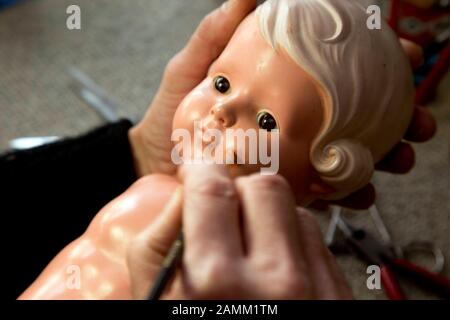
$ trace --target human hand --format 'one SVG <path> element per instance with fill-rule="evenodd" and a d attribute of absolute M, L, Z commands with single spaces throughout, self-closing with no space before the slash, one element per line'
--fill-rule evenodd
<path fill-rule="evenodd" d="M 204 80 L 212 63 L 216 60 L 225 48 L 240 23 L 256 6 L 256 0 L 230 0 L 221 7 L 217 9 L 204 18 L 184 49 L 179 52 L 167 65 L 160 87 L 144 118 L 137 126 L 130 130 L 129 137 L 134 157 L 136 170 L 139 176 L 153 173 L 176 174 L 176 167 L 171 160 L 171 150 L 173 146 L 171 141 L 172 125 L 174 115 L 178 106 L 188 93 Z"/>
<path fill-rule="evenodd" d="M 409 142 L 425 142 L 431 139 L 434 135 L 437 128 L 435 120 L 429 111 L 425 108 L 420 106 L 416 106 L 410 126 L 404 138 L 406 140 L 401 142 L 380 162 L 375 167 L 375 169 L 396 174 L 404 174 L 410 171 L 414 167 L 415 161 L 415 151 Z M 331 204 L 335 204 L 354 209 L 365 209 L 371 206 L 375 200 L 375 189 L 373 185 L 369 183 L 368 185 L 347 197 L 341 200 L 332 202 Z M 402 39 L 401 43 L 411 63 L 414 70 L 422 65 L 423 61 L 423 51 L 419 46 L 410 41 Z M 331 203 L 326 201 L 316 201 L 312 206 L 319 209 L 325 209 Z"/>
<path fill-rule="evenodd" d="M 351 299 L 352 295 L 333 257 L 325 245 L 318 225 L 312 214 L 305 210 L 297 210 L 294 198 L 287 182 L 279 176 L 269 176 L 255 175 L 232 180 L 224 167 L 198 165 L 185 168 L 183 194 L 177 192 L 157 221 L 132 242 L 128 252 L 128 265 L 132 280 L 133 296 L 138 299 L 146 298 L 172 243 L 176 238 L 182 224 L 185 249 L 181 266 L 162 298 L 167 299 Z"/>

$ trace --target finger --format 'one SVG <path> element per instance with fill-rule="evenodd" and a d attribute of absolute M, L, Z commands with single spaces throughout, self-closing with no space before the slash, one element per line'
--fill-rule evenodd
<path fill-rule="evenodd" d="M 406 53 L 409 59 L 413 69 L 417 69 L 421 66 L 422 66 L 424 62 L 424 58 L 423 49 L 418 45 L 411 41 L 405 39 L 401 39 L 400 41 L 404 50 Z"/>
<path fill-rule="evenodd" d="M 351 297 L 348 286 L 342 273 L 337 265 L 333 265 L 333 258 L 324 242 L 322 233 L 318 224 L 312 213 L 304 209 L 298 208 L 297 210 L 298 226 L 300 241 L 303 249 L 308 270 L 312 270 L 309 275 L 315 294 L 315 298 L 320 299 L 338 299 Z"/>
<path fill-rule="evenodd" d="M 236 186 L 240 197 L 243 214 L 243 227 L 245 235 L 245 240 L 246 250 L 249 255 L 265 255 L 271 257 L 278 255 L 288 254 L 291 255 L 291 249 L 299 247 L 295 223 L 296 219 L 295 214 L 295 201 L 288 183 L 281 176 L 264 176 L 257 174 L 247 177 L 241 177 L 236 180 Z M 295 254 L 301 254 L 300 250 Z"/>
<path fill-rule="evenodd" d="M 352 291 L 348 282 L 343 272 L 343 271 L 338 264 L 336 258 L 331 252 L 329 249 L 327 249 L 330 263 L 331 272 L 336 275 L 338 276 L 334 278 L 337 280 L 337 284 L 339 292 L 339 298 L 342 299 L 346 300 L 350 300 L 354 299 Z"/>
<path fill-rule="evenodd" d="M 411 145 L 407 143 L 401 142 L 380 162 L 376 165 L 376 169 L 379 170 L 397 174 L 403 174 L 408 172 L 414 167 L 415 161 L 415 154 L 414 150 Z"/>
<path fill-rule="evenodd" d="M 204 79 L 212 62 L 218 58 L 226 46 L 239 25 L 243 20 L 256 6 L 256 0 L 230 0 L 204 18 L 184 49 L 172 59 L 167 68 L 163 82 L 169 85 L 173 93 L 182 93 L 190 91 Z"/>
<path fill-rule="evenodd" d="M 330 205 L 337 205 L 348 208 L 356 210 L 363 210 L 367 209 L 374 204 L 376 196 L 376 192 L 374 186 L 369 183 L 368 185 L 350 195 L 343 199 L 334 201 L 318 200 L 311 204 L 309 207 L 316 210 L 321 211 L 326 211 Z"/>
<path fill-rule="evenodd" d="M 195 164 L 193 165 L 185 165 L 183 171 L 184 188 L 185 192 L 184 204 L 183 225 L 186 249 L 186 255 L 196 259 L 204 259 L 205 257 L 214 253 L 235 257 L 243 254 L 239 223 L 239 209 L 236 189 L 225 167 L 216 165 Z"/>
<path fill-rule="evenodd" d="M 146 299 L 149 293 L 150 288 L 160 270 L 162 264 L 181 228 L 183 194 L 181 186 L 176 191 L 164 209 L 155 221 L 136 238 L 131 243 L 128 249 L 127 258 L 127 262 L 130 273 L 133 292 L 133 296 L 138 299 Z"/>
<path fill-rule="evenodd" d="M 308 206 L 308 208 L 313 209 L 319 211 L 324 211 L 328 210 L 329 206 L 331 203 L 328 201 L 319 199 L 315 201 Z"/>
<path fill-rule="evenodd" d="M 142 236 L 146 241 L 147 245 L 151 252 L 159 255 L 164 258 L 167 254 L 178 235 L 181 230 L 181 224 L 183 197 L 183 191 L 182 187 L 179 187 L 174 194 L 157 220 L 144 232 Z"/>
<path fill-rule="evenodd" d="M 414 115 L 409 128 L 405 136 L 405 139 L 414 142 L 424 142 L 430 140 L 435 134 L 437 130 L 437 125 L 435 120 L 431 113 L 425 108 L 417 106 L 414 111 Z"/>
<path fill-rule="evenodd" d="M 363 210 L 367 209 L 373 205 L 375 201 L 376 196 L 376 192 L 374 186 L 370 183 L 354 193 L 343 199 L 332 202 L 335 204 L 344 207 L 357 210 Z"/>

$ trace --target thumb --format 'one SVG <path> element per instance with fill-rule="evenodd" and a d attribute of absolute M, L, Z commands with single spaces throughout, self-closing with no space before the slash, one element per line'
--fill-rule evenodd
<path fill-rule="evenodd" d="M 146 299 L 150 291 L 151 287 L 159 272 L 163 262 L 177 236 L 181 229 L 182 212 L 183 196 L 182 187 L 179 187 L 154 223 L 149 226 L 129 244 L 127 255 L 127 263 L 130 276 L 133 298 L 138 299 Z"/>
<path fill-rule="evenodd" d="M 256 0 L 228 0 L 224 5 L 207 15 L 201 22 L 185 47 L 171 61 L 167 67 L 162 83 L 163 91 L 171 92 L 171 95 L 181 95 L 183 99 L 185 95 L 199 84 L 206 76 L 211 65 L 220 55 L 232 37 L 234 33 L 240 24 L 250 12 L 254 10 L 256 6 Z"/>

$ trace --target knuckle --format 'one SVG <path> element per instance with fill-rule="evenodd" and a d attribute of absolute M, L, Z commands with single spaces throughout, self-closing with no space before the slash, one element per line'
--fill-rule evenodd
<path fill-rule="evenodd" d="M 234 286 L 234 277 L 230 276 L 232 274 L 233 265 L 231 259 L 224 256 L 217 255 L 217 256 L 209 258 L 202 262 L 200 266 L 196 270 L 196 275 L 193 284 L 193 294 L 197 297 L 217 297 L 226 295 Z"/>
<path fill-rule="evenodd" d="M 279 292 L 282 294 L 282 298 L 286 300 L 307 299 L 312 299 L 311 285 L 309 281 L 305 278 L 296 277 L 293 279 L 287 279 L 284 283 L 283 291 Z"/>
<path fill-rule="evenodd" d="M 277 259 L 267 259 L 259 268 L 260 273 L 265 275 L 265 280 L 267 284 L 271 289 L 271 298 L 278 300 L 286 299 L 287 300 L 304 298 L 310 296 L 310 286 L 308 280 L 301 268 L 294 258 L 289 258 Z"/>
<path fill-rule="evenodd" d="M 166 78 L 170 76 L 178 73 L 180 69 L 181 59 L 181 54 L 179 53 L 170 59 L 170 60 L 167 64 L 164 73 L 164 77 Z"/>
<path fill-rule="evenodd" d="M 220 7 L 215 10 L 207 14 L 200 23 L 195 33 L 196 36 L 207 42 L 215 41 L 215 39 L 219 38 L 228 33 L 230 29 L 234 25 L 230 25 L 228 17 L 225 13 L 224 15 L 223 7 Z"/>
<path fill-rule="evenodd" d="M 232 181 L 228 178 L 219 176 L 209 176 L 201 179 L 193 183 L 189 184 L 189 191 L 203 196 L 212 197 L 219 197 L 231 199 L 236 199 L 237 195 Z"/>
<path fill-rule="evenodd" d="M 197 31 L 197 33 L 199 33 L 203 35 L 202 32 L 206 32 L 210 31 L 212 27 L 217 20 L 217 10 L 216 10 L 209 13 L 205 16 L 201 22 Z"/>
<path fill-rule="evenodd" d="M 203 268 L 203 279 L 207 282 L 218 280 L 220 278 L 230 271 L 232 265 L 230 260 L 227 256 L 218 255 L 218 256 L 208 259 Z"/>
<path fill-rule="evenodd" d="M 286 179 L 279 175 L 260 175 L 258 174 L 248 178 L 247 183 L 251 185 L 252 187 L 265 190 L 272 190 L 285 192 L 290 190 L 290 186 Z"/>
<path fill-rule="evenodd" d="M 310 285 L 308 279 L 302 275 L 298 269 L 295 270 L 287 271 L 283 273 L 279 273 L 276 277 L 276 279 L 273 283 L 273 294 L 275 299 L 280 300 L 278 299 L 285 300 L 302 299 L 310 296 Z"/>

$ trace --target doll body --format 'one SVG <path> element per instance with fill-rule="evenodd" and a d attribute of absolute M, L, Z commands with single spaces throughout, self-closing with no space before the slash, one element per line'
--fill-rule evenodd
<path fill-rule="evenodd" d="M 194 121 L 200 121 L 202 130 L 253 129 L 279 133 L 279 173 L 288 180 L 295 193 L 298 204 L 304 206 L 317 199 L 342 198 L 369 183 L 376 163 L 401 140 L 410 122 L 413 110 L 413 92 L 412 75 L 407 58 L 393 32 L 384 23 L 382 32 L 365 30 L 367 16 L 364 9 L 353 1 L 331 0 L 269 0 L 243 21 L 223 53 L 211 67 L 203 82 L 190 93 L 179 106 L 174 118 L 173 129 L 184 129 L 192 133 Z M 131 297 L 129 277 L 125 259 L 127 244 L 153 221 L 177 186 L 175 177 L 152 175 L 146 189 L 138 183 L 131 188 L 133 196 L 127 197 L 128 191 L 103 209 L 93 221 L 84 235 L 64 249 L 50 264 L 37 280 L 21 297 L 25 299 L 125 299 Z M 67 287 L 68 270 L 69 266 L 78 266 L 82 276 L 80 290 Z M 234 177 L 258 172 L 262 165 L 247 164 L 228 166 Z M 241 146 L 225 140 L 222 146 L 236 153 Z"/>
<path fill-rule="evenodd" d="M 131 299 L 130 280 L 126 263 L 126 257 L 127 247 L 131 239 L 147 226 L 152 223 L 172 195 L 178 184 L 173 177 L 162 175 L 151 175 L 138 181 L 123 194 L 103 208 L 97 215 L 84 234 L 61 251 L 52 261 L 36 280 L 19 298 L 24 299 L 52 300 L 69 299 L 81 300 L 120 299 Z"/>

